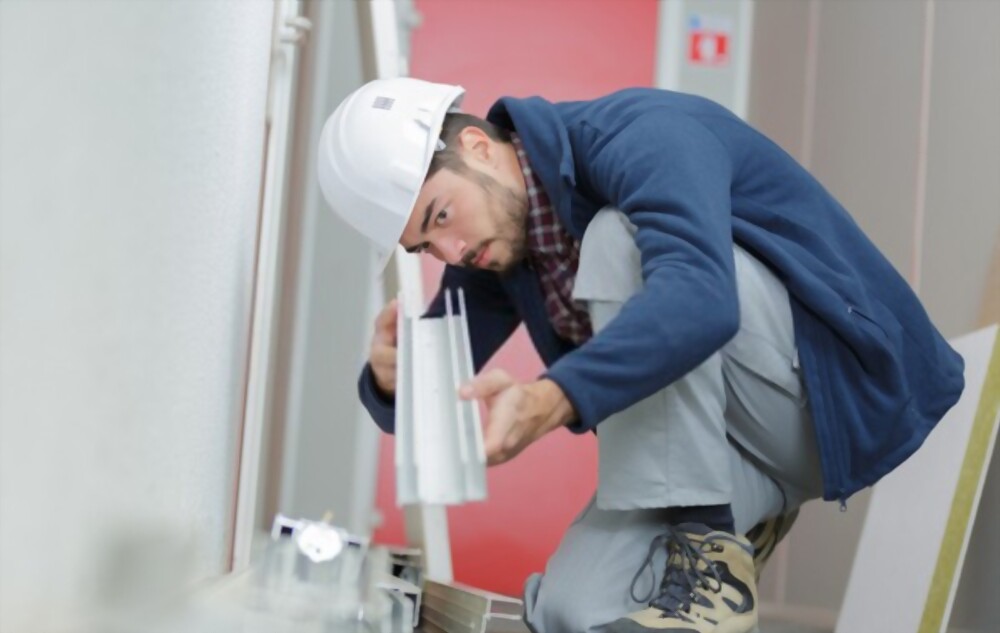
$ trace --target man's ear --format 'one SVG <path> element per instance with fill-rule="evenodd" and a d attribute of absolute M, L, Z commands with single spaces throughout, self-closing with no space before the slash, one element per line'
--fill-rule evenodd
<path fill-rule="evenodd" d="M 457 139 L 461 148 L 462 154 L 467 160 L 480 162 L 489 164 L 496 160 L 497 153 L 494 149 L 494 143 L 487 133 L 475 126 L 468 126 L 459 132 Z"/>

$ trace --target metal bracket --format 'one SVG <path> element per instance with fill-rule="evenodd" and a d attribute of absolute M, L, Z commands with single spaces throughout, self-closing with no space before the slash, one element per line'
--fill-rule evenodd
<path fill-rule="evenodd" d="M 464 295 L 460 288 L 456 293 L 459 311 L 455 312 L 452 289 L 445 289 L 446 314 L 440 318 L 423 318 L 400 315 L 397 327 L 397 389 L 395 426 L 396 444 L 397 504 L 401 506 L 418 503 L 453 505 L 486 499 L 485 451 L 477 402 L 459 400 L 458 386 L 474 377 Z"/>

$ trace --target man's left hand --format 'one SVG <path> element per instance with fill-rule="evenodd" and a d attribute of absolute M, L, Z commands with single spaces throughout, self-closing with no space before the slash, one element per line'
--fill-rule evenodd
<path fill-rule="evenodd" d="M 479 375 L 461 387 L 459 394 L 462 399 L 468 400 L 475 399 L 484 401 L 487 411 L 484 439 L 487 461 L 490 466 L 503 463 L 513 458 L 533 442 L 547 433 L 568 423 L 575 417 L 575 411 L 562 390 L 556 383 L 546 378 L 530 383 L 523 384 L 516 381 L 504 370 L 494 369 Z"/>

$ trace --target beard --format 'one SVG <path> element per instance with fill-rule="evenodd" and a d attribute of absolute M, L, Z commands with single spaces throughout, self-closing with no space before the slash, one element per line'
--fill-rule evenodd
<path fill-rule="evenodd" d="M 509 271 L 527 256 L 527 228 L 526 223 L 529 207 L 527 195 L 521 195 L 513 188 L 504 185 L 490 175 L 475 171 L 473 179 L 484 192 L 490 215 L 496 222 L 495 237 L 483 241 L 470 258 L 470 263 L 492 242 L 499 242 L 508 245 L 509 260 L 501 264 L 495 260 L 486 263 L 486 268 L 502 274 Z"/>

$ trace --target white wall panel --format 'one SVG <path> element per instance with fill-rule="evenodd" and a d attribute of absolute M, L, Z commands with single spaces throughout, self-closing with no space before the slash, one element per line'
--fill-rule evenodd
<path fill-rule="evenodd" d="M 809 48 L 811 1 L 791 2 L 784 0 L 757 0 L 754 4 L 754 17 L 747 120 L 802 163 L 807 163 L 804 144 L 809 78 Z"/>
<path fill-rule="evenodd" d="M 926 207 L 921 266 L 921 295 L 935 321 L 949 337 L 975 330 L 988 284 L 1000 284 L 1000 270 L 990 270 L 994 249 L 1000 248 L 1000 75 L 1000 3 L 975 0 L 935 2 L 932 77 L 933 90 L 930 97 Z"/>
<path fill-rule="evenodd" d="M 4 631 L 37 630 L 42 617 L 88 600 L 103 589 L 94 580 L 122 538 L 141 538 L 158 530 L 194 545 L 199 573 L 221 572 L 227 567 L 251 307 L 273 7 L 272 2 L 157 2 L 69 1 L 25 2 L 5 0 L 0 8 L 0 390 L 0 627 Z"/>
<path fill-rule="evenodd" d="M 916 199 L 925 8 L 923 2 L 881 0 L 877 2 L 821 2 L 818 35 L 813 138 L 812 171 L 844 205 L 903 275 L 908 275 L 913 261 L 914 212 Z"/>

